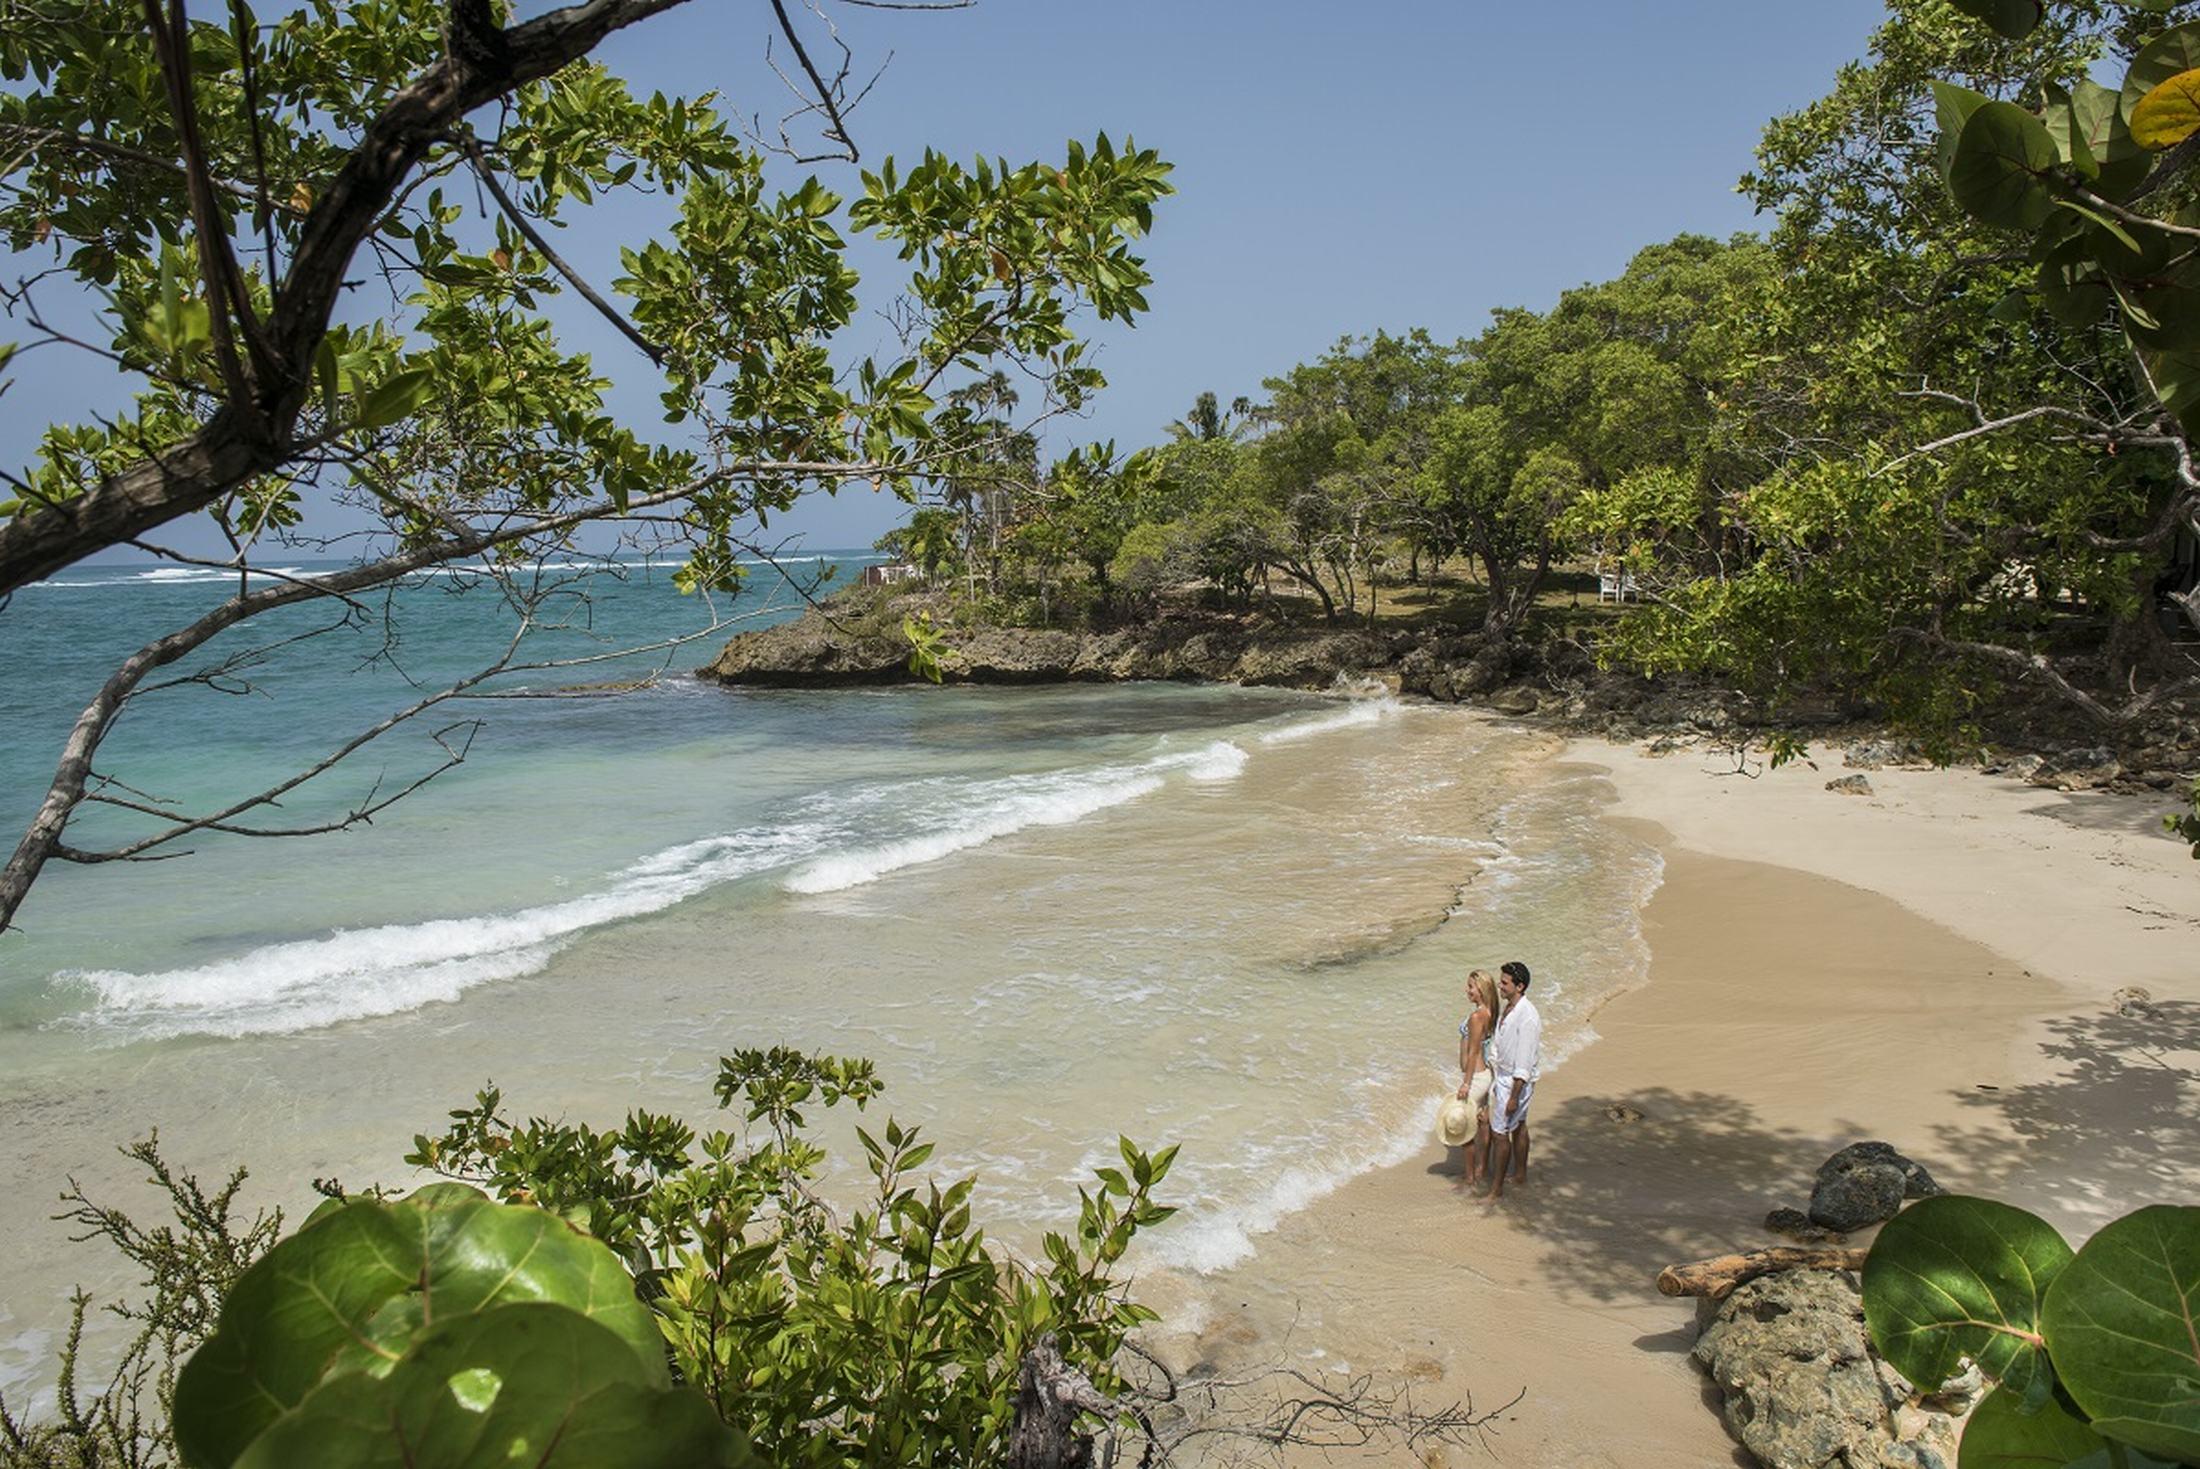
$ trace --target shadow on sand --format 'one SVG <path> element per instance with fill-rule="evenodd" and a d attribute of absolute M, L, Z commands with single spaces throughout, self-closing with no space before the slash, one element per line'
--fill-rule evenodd
<path fill-rule="evenodd" d="M 2200 1003 L 2172 1001 L 2155 1003 L 2144 1013 L 2128 1016 L 2112 1011 L 2071 1015 L 2049 1021 L 2042 1050 L 2065 1074 L 2055 1079 L 1995 1090 L 1968 1090 L 1957 1094 L 1962 1105 L 1981 1114 L 1981 1125 L 1938 1128 L 1938 1151 L 1969 1163 L 1982 1188 L 1993 1188 L 1997 1174 L 2034 1199 L 2052 1202 L 2095 1225 L 2152 1202 L 2190 1202 L 2193 1170 L 2200 1151 Z M 2010 1157 L 2012 1134 L 2021 1153 Z"/>
<path fill-rule="evenodd" d="M 1662 1268 L 1767 1241 L 1759 1226 L 1768 1208 L 1795 1201 L 1824 1152 L 1819 1139 L 1764 1123 L 1750 1105 L 1730 1096 L 1655 1088 L 1614 1096 L 1570 1096 L 1534 1120 L 1530 1178 L 1493 1207 L 1507 1210 L 1531 1233 L 1552 1280 L 1598 1301 L 1638 1301 L 1655 1292 L 1655 1278 Z M 1642 1113 L 1640 1121 L 1615 1121 L 1610 1111 L 1623 1104 Z"/>

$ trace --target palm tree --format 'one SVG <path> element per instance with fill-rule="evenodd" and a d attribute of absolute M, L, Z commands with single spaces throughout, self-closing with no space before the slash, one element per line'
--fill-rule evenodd
<path fill-rule="evenodd" d="M 1187 416 L 1168 425 L 1167 431 L 1173 440 L 1213 441 L 1226 439 L 1234 442 L 1243 437 L 1255 419 L 1256 412 L 1250 399 L 1243 395 L 1234 398 L 1227 413 L 1221 409 L 1217 395 L 1211 391 L 1202 391 Z"/>

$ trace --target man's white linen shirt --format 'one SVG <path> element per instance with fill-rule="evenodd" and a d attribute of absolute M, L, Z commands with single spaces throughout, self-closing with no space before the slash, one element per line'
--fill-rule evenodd
<path fill-rule="evenodd" d="M 1539 1011 L 1524 995 L 1505 1010 L 1496 1029 L 1494 1053 L 1494 1070 L 1499 1078 L 1524 1077 L 1532 1084 L 1539 1079 L 1541 1024 Z"/>

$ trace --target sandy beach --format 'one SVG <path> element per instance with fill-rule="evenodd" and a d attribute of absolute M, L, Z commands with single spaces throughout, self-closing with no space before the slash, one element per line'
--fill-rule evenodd
<path fill-rule="evenodd" d="M 1625 1466 L 1629 1469 L 1742 1463 L 1690 1358 L 1698 1307 L 1657 1296 L 1653 1278 L 1663 1265 L 1779 1242 L 1760 1226 L 1767 1209 L 1804 1203 L 1814 1167 L 1842 1144 L 1877 1137 L 1913 1155 L 1951 1189 L 1993 1195 L 2041 1212 L 2074 1240 L 2143 1203 L 2193 1201 L 2200 1161 L 2200 866 L 2159 828 L 2167 800 L 2059 793 L 1962 770 L 1873 770 L 1869 797 L 1827 792 L 1840 755 L 1744 778 L 1729 758 L 1691 749 L 1658 759 L 1631 748 L 1584 740 L 1560 758 L 1602 769 L 1616 797 L 1609 812 L 1661 850 L 1666 874 L 1645 915 L 1651 975 L 1594 1015 L 1600 1039 L 1544 1078 L 1535 1100 L 1532 1178 L 1495 1208 L 1462 1192 L 1459 1157 L 1434 1141 L 1412 1161 L 1365 1175 L 1263 1239 L 1259 1256 L 1209 1295 L 1226 1305 L 1169 1344 L 1182 1359 L 1240 1366 L 1318 1351 L 1316 1366 L 1402 1375 L 1424 1408 L 1469 1395 L 1480 1410 L 1526 1395 L 1485 1429 L 1483 1449 L 1424 1449 L 1425 1462 Z M 2109 996 L 2126 984 L 2152 991 L 2151 1017 L 2119 1016 Z M 1149 1282 L 1166 1310 L 1170 1281 Z"/>

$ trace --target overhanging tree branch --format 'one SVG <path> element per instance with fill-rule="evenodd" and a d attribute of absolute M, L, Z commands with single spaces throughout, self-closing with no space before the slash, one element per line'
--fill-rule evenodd
<path fill-rule="evenodd" d="M 408 174 L 475 108 L 559 70 L 614 32 L 680 5 L 686 0 L 585 0 L 499 32 L 494 47 L 472 46 L 446 56 L 403 88 L 364 131 L 336 176 L 308 211 L 264 327 L 268 370 L 247 397 L 232 394 L 204 425 L 154 457 L 107 476 L 82 495 L 48 508 L 22 510 L 0 524 L 0 596 L 60 569 L 101 547 L 132 538 L 207 506 L 253 477 L 283 464 L 293 451 L 296 423 L 310 392 L 313 359 L 328 328 L 352 258 L 380 221 Z M 200 225 L 202 254 L 227 237 Z"/>

